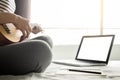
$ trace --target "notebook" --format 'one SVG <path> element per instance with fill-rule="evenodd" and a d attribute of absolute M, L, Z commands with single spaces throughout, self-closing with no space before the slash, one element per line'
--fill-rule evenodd
<path fill-rule="evenodd" d="M 82 66 L 103 66 L 107 65 L 110 57 L 110 55 L 112 48 L 114 40 L 115 35 L 92 35 L 90 36 L 82 36 L 77 52 L 77 53 L 74 60 L 53 60 L 53 63 L 66 65 L 73 66 L 79 66 L 77 67 Z M 66 54 L 70 55 L 67 53 L 66 53 Z"/>

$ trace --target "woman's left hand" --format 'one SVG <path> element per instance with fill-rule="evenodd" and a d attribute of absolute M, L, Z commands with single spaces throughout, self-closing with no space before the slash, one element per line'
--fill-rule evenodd
<path fill-rule="evenodd" d="M 33 23 L 35 24 L 31 24 L 32 30 L 31 28 L 32 32 L 32 33 L 36 34 L 43 31 L 43 30 L 40 24 Z"/>

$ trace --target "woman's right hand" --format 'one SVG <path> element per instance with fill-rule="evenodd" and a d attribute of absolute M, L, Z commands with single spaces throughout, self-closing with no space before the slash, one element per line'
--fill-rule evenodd
<path fill-rule="evenodd" d="M 23 40 L 29 37 L 29 35 L 31 32 L 32 31 L 30 25 L 29 26 L 29 21 L 27 19 L 20 16 L 17 16 L 16 20 L 14 24 L 15 25 L 17 29 L 21 30 L 22 34 L 23 32 L 23 37 L 22 35 L 21 40 Z"/>

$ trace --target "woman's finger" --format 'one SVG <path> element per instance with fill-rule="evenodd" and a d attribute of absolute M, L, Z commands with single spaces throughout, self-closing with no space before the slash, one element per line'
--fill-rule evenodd
<path fill-rule="evenodd" d="M 20 29 L 23 35 L 22 36 L 23 39 L 27 38 L 26 37 L 26 33 L 24 29 Z"/>

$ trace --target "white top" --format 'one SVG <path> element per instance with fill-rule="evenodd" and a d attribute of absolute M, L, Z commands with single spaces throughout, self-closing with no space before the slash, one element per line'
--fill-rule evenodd
<path fill-rule="evenodd" d="M 14 13 L 16 8 L 15 1 L 16 0 L 0 0 L 0 12 L 7 12 Z"/>

